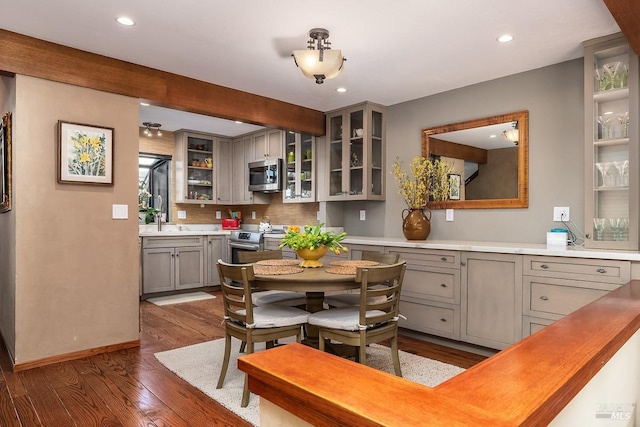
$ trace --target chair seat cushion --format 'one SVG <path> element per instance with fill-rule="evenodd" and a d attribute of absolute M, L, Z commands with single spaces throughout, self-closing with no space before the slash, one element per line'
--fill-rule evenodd
<path fill-rule="evenodd" d="M 295 306 L 301 306 L 306 304 L 306 294 L 297 292 L 270 290 L 262 291 L 252 293 L 252 301 L 254 305 L 259 306 L 270 304 L 279 304 L 292 307 Z"/>
<path fill-rule="evenodd" d="M 358 306 L 360 303 L 360 293 L 345 293 L 343 294 L 337 294 L 333 295 L 325 296 L 324 303 L 331 307 L 343 307 Z M 383 296 L 379 296 L 374 298 L 370 298 L 369 303 L 376 303 L 383 302 L 387 299 Z"/>
<path fill-rule="evenodd" d="M 345 307 L 341 308 L 338 308 L 320 311 L 309 315 L 308 320 L 308 324 L 334 329 L 338 329 L 350 331 L 355 331 L 359 330 L 359 318 L 360 312 L 358 307 Z M 386 314 L 382 311 L 378 310 L 367 311 L 367 317 L 371 317 Z"/>
<path fill-rule="evenodd" d="M 254 320 L 254 325 L 247 325 L 247 327 L 258 328 L 268 328 L 290 326 L 295 325 L 299 325 L 307 323 L 309 313 L 303 310 L 291 307 L 275 304 L 270 304 L 268 305 L 255 307 L 253 308 Z M 239 310 L 238 314 L 245 314 L 245 310 Z"/>

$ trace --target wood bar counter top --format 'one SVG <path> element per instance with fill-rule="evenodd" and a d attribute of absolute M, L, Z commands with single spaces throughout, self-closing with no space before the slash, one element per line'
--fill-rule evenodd
<path fill-rule="evenodd" d="M 239 368 L 248 373 L 250 390 L 313 425 L 332 426 L 455 426 L 459 425 L 492 426 L 508 425 L 539 426 L 548 424 L 576 395 L 609 360 L 640 328 L 640 281 L 633 281 L 576 311 L 434 388 L 426 387 L 299 344 L 293 344 L 241 357 L 238 362 Z"/>

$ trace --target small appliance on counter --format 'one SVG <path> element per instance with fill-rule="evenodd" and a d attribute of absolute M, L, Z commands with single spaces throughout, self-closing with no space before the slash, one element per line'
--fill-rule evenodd
<path fill-rule="evenodd" d="M 269 233 L 271 232 L 273 228 L 270 222 L 270 220 L 268 216 L 266 216 L 261 219 L 261 221 L 259 225 L 259 232 Z"/>
<path fill-rule="evenodd" d="M 241 219 L 242 213 L 239 211 L 229 211 L 231 218 L 226 218 L 222 219 L 222 230 L 239 230 L 240 228 Z"/>

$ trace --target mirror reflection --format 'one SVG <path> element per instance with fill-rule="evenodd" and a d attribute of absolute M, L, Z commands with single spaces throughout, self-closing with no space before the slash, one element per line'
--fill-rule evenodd
<path fill-rule="evenodd" d="M 453 164 L 455 174 L 461 175 L 460 188 L 455 190 L 455 199 L 442 202 L 429 202 L 428 207 L 432 209 L 451 208 L 515 208 L 528 206 L 528 111 L 522 111 L 424 129 L 422 133 L 422 155 L 441 158 Z"/>

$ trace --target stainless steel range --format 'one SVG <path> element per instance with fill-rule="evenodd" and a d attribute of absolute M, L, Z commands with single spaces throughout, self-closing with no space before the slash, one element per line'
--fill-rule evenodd
<path fill-rule="evenodd" d="M 262 232 L 240 231 L 232 231 L 229 238 L 229 246 L 231 254 L 231 262 L 235 264 L 239 263 L 237 255 L 238 251 L 261 251 L 264 247 L 264 240 Z"/>

